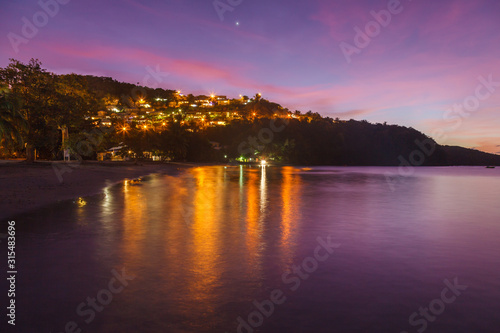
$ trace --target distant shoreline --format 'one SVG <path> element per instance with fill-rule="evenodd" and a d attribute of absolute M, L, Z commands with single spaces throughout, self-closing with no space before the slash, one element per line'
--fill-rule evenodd
<path fill-rule="evenodd" d="M 127 179 L 133 179 L 156 173 L 175 174 L 194 165 L 178 163 L 143 163 L 135 164 L 131 162 L 86 162 L 82 164 L 73 163 L 71 167 L 66 167 L 63 161 L 54 163 L 43 161 L 30 164 L 22 161 L 0 161 L 0 223 L 2 224 L 15 217 L 58 202 L 101 193 L 104 188 Z M 53 166 L 61 172 L 59 178 Z"/>
<path fill-rule="evenodd" d="M 142 162 L 138 163 L 130 162 L 107 162 L 87 161 L 81 165 L 73 161 L 70 168 L 63 162 L 38 161 L 30 164 L 20 160 L 0 160 L 0 224 L 19 215 L 27 213 L 61 201 L 70 200 L 102 193 L 103 189 L 128 179 L 133 179 L 157 173 L 175 175 L 187 169 L 202 166 L 233 166 L 243 165 L 255 167 L 259 167 L 258 163 L 235 164 L 213 163 L 174 163 Z M 302 167 L 306 166 L 275 164 L 271 164 L 270 167 L 281 167 L 285 166 Z M 58 170 L 62 170 L 59 178 L 53 166 Z M 362 166 L 329 166 L 334 167 L 364 167 Z"/>

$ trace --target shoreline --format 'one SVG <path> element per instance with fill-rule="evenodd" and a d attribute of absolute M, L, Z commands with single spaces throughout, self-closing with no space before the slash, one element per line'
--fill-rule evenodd
<path fill-rule="evenodd" d="M 105 188 L 120 183 L 127 179 L 133 179 L 154 174 L 164 174 L 175 175 L 185 170 L 200 166 L 223 165 L 218 163 L 177 163 L 143 162 L 139 164 L 132 162 L 107 162 L 87 161 L 82 164 L 75 162 L 66 163 L 62 161 L 53 162 L 49 161 L 38 161 L 34 163 L 27 163 L 23 160 L 0 160 L 0 225 L 10 219 L 65 200 L 73 200 L 79 197 L 86 197 L 102 193 Z M 58 178 L 56 170 L 60 170 Z"/>
<path fill-rule="evenodd" d="M 177 163 L 151 163 L 135 164 L 131 162 L 86 162 L 82 164 L 74 163 L 40 161 L 33 163 L 27 163 L 23 161 L 0 161 L 0 220 L 2 224 L 8 220 L 20 215 L 25 214 L 61 201 L 94 195 L 102 192 L 104 188 L 121 182 L 127 179 L 133 179 L 159 173 L 173 175 L 196 165 Z"/>

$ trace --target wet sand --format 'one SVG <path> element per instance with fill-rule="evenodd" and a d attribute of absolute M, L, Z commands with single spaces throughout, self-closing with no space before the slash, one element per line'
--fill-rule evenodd
<path fill-rule="evenodd" d="M 190 165 L 168 163 L 164 164 L 148 163 L 137 165 L 131 162 L 89 162 L 82 164 L 74 163 L 66 164 L 62 162 L 38 162 L 31 164 L 20 161 L 0 161 L 0 223 L 4 223 L 7 219 L 12 218 L 19 214 L 24 213 L 64 200 L 68 200 L 83 196 L 87 196 L 99 193 L 106 187 L 126 179 L 132 179 L 155 173 L 176 174 Z"/>

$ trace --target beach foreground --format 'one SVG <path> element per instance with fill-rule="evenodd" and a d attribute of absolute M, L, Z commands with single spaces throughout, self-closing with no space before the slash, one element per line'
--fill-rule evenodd
<path fill-rule="evenodd" d="M 96 194 L 102 191 L 105 187 L 126 179 L 131 179 L 154 173 L 175 173 L 188 166 L 179 164 L 155 164 L 151 163 L 141 164 L 135 164 L 131 162 L 114 162 L 102 163 L 94 162 L 66 164 L 62 162 L 38 162 L 30 164 L 22 161 L 0 161 L 0 219 L 10 218 L 59 201 L 73 199 L 78 197 Z"/>

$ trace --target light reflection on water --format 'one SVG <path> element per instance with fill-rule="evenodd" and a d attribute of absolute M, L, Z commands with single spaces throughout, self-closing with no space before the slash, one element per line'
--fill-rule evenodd
<path fill-rule="evenodd" d="M 439 296 L 444 280 L 456 277 L 471 287 L 428 328 L 427 332 L 497 332 L 496 312 L 500 307 L 500 205 L 500 179 L 498 171 L 475 168 L 422 168 L 412 177 L 406 178 L 392 193 L 384 175 L 388 168 L 317 168 L 259 167 L 195 167 L 178 176 L 156 175 L 105 189 L 104 195 L 81 199 L 85 202 L 60 205 L 22 218 L 28 225 L 21 228 L 19 238 L 20 285 L 19 290 L 20 327 L 29 330 L 61 332 L 68 321 L 73 320 L 86 332 L 236 332 L 237 317 L 246 317 L 254 308 L 251 301 L 268 299 L 270 291 L 277 288 L 287 291 L 287 299 L 258 331 L 265 332 L 383 332 L 417 331 L 407 323 L 409 315 Z M 317 244 L 316 238 L 330 235 L 343 246 L 293 293 L 282 280 L 281 274 L 311 254 Z M 77 305 L 106 286 L 113 269 L 124 268 L 137 277 L 88 325 L 75 312 Z"/>

